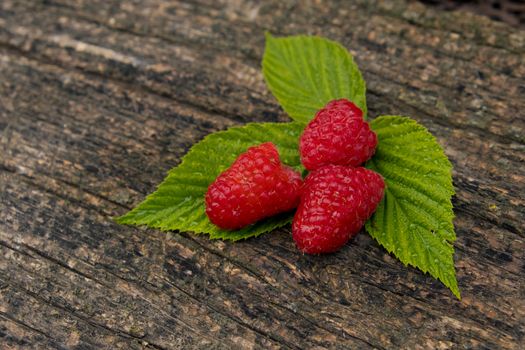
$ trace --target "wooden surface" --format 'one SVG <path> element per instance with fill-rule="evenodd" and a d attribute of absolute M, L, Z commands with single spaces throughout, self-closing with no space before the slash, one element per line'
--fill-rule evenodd
<path fill-rule="evenodd" d="M 227 1 L 1 0 L 0 13 L 0 348 L 140 349 L 216 349 L 427 348 L 524 349 L 525 339 L 525 204 L 524 197 L 525 103 L 525 32 L 466 13 L 440 13 L 416 3 L 366 1 Z M 363 232 L 338 254 L 320 257 L 303 256 L 295 249 L 289 228 L 235 244 L 209 240 L 205 237 L 120 226 L 111 220 L 143 199 L 196 141 L 214 131 L 251 121 L 288 121 L 264 85 L 260 69 L 265 29 L 277 35 L 302 33 L 323 35 L 341 42 L 353 52 L 367 82 L 370 115 L 399 114 L 411 116 L 429 128 L 438 138 L 455 167 L 454 174 L 457 241 L 455 258 L 462 301 L 432 278 L 412 268 L 406 268 Z"/>

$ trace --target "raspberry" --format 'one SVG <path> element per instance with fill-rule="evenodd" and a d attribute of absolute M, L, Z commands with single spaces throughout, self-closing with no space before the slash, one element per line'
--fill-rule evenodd
<path fill-rule="evenodd" d="M 325 107 L 317 112 L 315 117 L 306 127 L 300 139 L 300 149 L 301 159 L 306 169 L 313 170 L 329 164 L 344 165 L 357 167 L 373 156 L 377 142 L 377 136 L 363 119 L 362 111 L 353 103 L 345 99 L 330 101 Z"/>
<path fill-rule="evenodd" d="M 334 165 L 328 165 L 312 172 L 306 177 L 299 206 L 295 215 L 292 228 L 293 238 L 300 250 L 309 254 L 328 253 L 338 250 L 352 237 L 357 234 L 368 218 L 373 214 L 383 195 L 385 185 L 381 176 L 373 171 L 361 167 L 356 168 Z"/>
<path fill-rule="evenodd" d="M 206 213 L 212 223 L 223 229 L 238 229 L 264 218 L 293 209 L 298 205 L 302 181 L 301 175 L 297 172 L 281 163 L 277 149 L 273 143 L 268 142 L 250 148 L 236 159 L 229 169 L 220 174 L 208 188 L 205 198 L 206 206 Z"/>

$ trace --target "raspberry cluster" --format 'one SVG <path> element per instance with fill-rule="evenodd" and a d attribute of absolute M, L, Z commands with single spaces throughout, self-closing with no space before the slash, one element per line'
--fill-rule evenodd
<path fill-rule="evenodd" d="M 237 229 L 256 222 L 261 219 L 297 208 L 292 225 L 293 238 L 299 250 L 311 254 L 330 253 L 338 250 L 357 234 L 376 209 L 383 196 L 385 184 L 381 175 L 360 166 L 373 156 L 377 143 L 377 137 L 363 118 L 362 111 L 353 103 L 345 99 L 333 100 L 317 112 L 300 137 L 299 147 L 302 164 L 310 171 L 303 183 L 302 175 L 281 163 L 276 147 L 271 143 L 264 143 L 249 149 L 238 157 L 231 167 L 221 174 L 209 187 L 205 197 L 207 214 L 212 223 L 223 229 Z"/>

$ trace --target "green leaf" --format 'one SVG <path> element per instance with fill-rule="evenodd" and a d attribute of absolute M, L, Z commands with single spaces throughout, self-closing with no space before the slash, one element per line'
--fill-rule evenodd
<path fill-rule="evenodd" d="M 263 220 L 240 230 L 232 231 L 221 230 L 211 223 L 206 216 L 204 197 L 209 185 L 219 174 L 230 166 L 240 153 L 246 151 L 249 146 L 269 141 L 273 142 L 277 147 L 283 162 L 299 170 L 303 170 L 300 161 L 298 150 L 298 138 L 304 127 L 302 123 L 294 122 L 290 123 L 255 123 L 240 127 L 236 127 L 209 135 L 193 146 L 191 150 L 184 156 L 180 165 L 170 170 L 167 176 L 154 193 L 150 194 L 143 202 L 122 217 L 117 218 L 117 222 L 124 224 L 143 225 L 164 230 L 176 230 L 210 234 L 210 238 L 218 238 L 232 240 L 238 240 L 259 235 L 291 222 L 292 214 L 287 213 Z"/>
<path fill-rule="evenodd" d="M 425 128 L 409 118 L 398 116 L 382 116 L 371 122 L 371 127 L 377 134 L 379 141 L 375 156 L 365 166 L 380 173 L 386 181 L 385 195 L 372 218 L 366 223 L 366 229 L 377 241 L 406 265 L 409 264 L 430 274 L 444 283 L 460 299 L 460 294 L 456 280 L 453 256 L 454 252 L 453 243 L 456 239 L 453 223 L 454 216 L 451 197 L 454 193 L 451 174 L 452 166 L 437 141 Z"/>
<path fill-rule="evenodd" d="M 290 117 L 296 121 L 307 122 L 314 117 L 315 113 L 333 99 L 346 98 L 352 101 L 363 110 L 365 117 L 367 112 L 365 83 L 358 68 L 349 52 L 338 43 L 324 38 L 311 36 L 296 36 L 281 38 L 275 38 L 267 32 L 266 37 L 266 46 L 262 64 L 264 77 L 270 90 Z"/>

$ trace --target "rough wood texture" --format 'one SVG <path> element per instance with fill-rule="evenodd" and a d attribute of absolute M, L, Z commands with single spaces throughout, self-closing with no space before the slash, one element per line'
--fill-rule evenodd
<path fill-rule="evenodd" d="M 363 348 L 398 349 L 494 348 L 519 349 L 525 344 L 525 208 L 524 193 L 525 107 L 525 33 L 474 15 L 436 12 L 419 4 L 394 1 L 317 2 L 225 0 L 177 1 L 54 0 L 38 1 L 1 0 L 0 11 L 0 348 L 139 349 L 228 348 Z M 457 242 L 455 259 L 463 301 L 459 301 L 438 282 L 412 268 L 406 268 L 363 232 L 338 254 L 321 257 L 303 256 L 295 249 L 288 228 L 234 245 L 184 233 L 165 234 L 160 231 L 119 226 L 110 219 L 142 200 L 196 141 L 213 131 L 249 121 L 283 121 L 288 119 L 265 88 L 260 69 L 265 29 L 277 35 L 300 33 L 318 34 L 340 41 L 353 52 L 368 84 L 368 101 L 371 117 L 381 114 L 408 114 L 429 128 L 438 138 L 454 165 Z"/>

